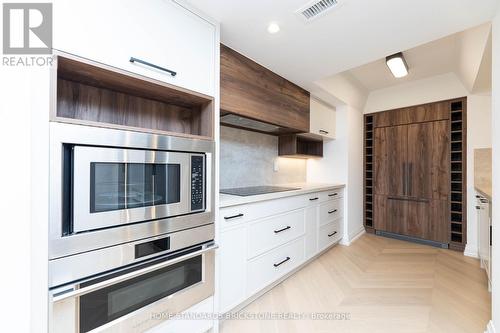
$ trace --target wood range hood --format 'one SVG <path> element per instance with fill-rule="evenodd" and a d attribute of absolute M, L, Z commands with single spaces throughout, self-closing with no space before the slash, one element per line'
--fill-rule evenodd
<path fill-rule="evenodd" d="M 305 133 L 309 131 L 310 107 L 310 93 L 257 63 L 226 46 L 221 44 L 220 57 L 221 114 L 220 121 L 222 125 L 275 135 L 299 133 Z"/>

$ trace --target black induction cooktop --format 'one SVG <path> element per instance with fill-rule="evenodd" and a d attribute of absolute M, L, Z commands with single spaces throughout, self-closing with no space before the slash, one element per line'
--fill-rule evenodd
<path fill-rule="evenodd" d="M 240 196 L 249 196 L 263 194 L 288 191 L 301 189 L 299 188 L 287 187 L 277 186 L 253 186 L 251 187 L 232 188 L 226 189 L 221 189 L 219 193 Z"/>

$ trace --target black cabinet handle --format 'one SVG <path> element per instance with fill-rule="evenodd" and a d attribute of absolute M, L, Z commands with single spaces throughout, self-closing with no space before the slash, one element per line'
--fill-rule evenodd
<path fill-rule="evenodd" d="M 324 130 L 319 130 L 319 132 L 325 134 L 329 134 L 329 132 Z"/>
<path fill-rule="evenodd" d="M 328 234 L 328 237 L 331 237 L 335 235 L 336 233 L 337 235 L 337 231 L 333 232 L 332 234 Z"/>
<path fill-rule="evenodd" d="M 132 63 L 136 62 L 159 70 L 164 71 L 168 73 L 173 77 L 177 75 L 177 72 L 159 66 L 145 61 L 137 58 L 132 57 L 128 60 Z"/>
<path fill-rule="evenodd" d="M 245 215 L 241 213 L 233 216 L 225 217 L 223 218 L 227 220 L 228 220 L 236 218 L 242 217 Z"/>
<path fill-rule="evenodd" d="M 329 197 L 337 196 L 339 194 L 337 193 L 331 193 L 333 194 L 328 194 Z"/>
<path fill-rule="evenodd" d="M 273 264 L 275 268 L 276 267 L 277 267 L 283 264 L 291 259 L 290 257 L 285 257 L 287 258 L 278 263 Z"/>
<path fill-rule="evenodd" d="M 480 208 L 480 206 L 475 206 L 475 207 L 478 211 Z"/>
<path fill-rule="evenodd" d="M 334 213 L 338 211 L 339 210 L 335 209 L 331 211 L 328 211 L 328 214 L 330 214 Z"/>
<path fill-rule="evenodd" d="M 291 226 L 288 226 L 286 227 L 278 230 L 274 230 L 274 233 L 277 234 L 284 231 L 291 229 Z"/>
<path fill-rule="evenodd" d="M 308 199 L 311 201 L 314 201 L 320 199 L 317 197 L 313 198 Z"/>
<path fill-rule="evenodd" d="M 490 225 L 489 240 L 490 246 L 492 246 L 492 226 Z"/>

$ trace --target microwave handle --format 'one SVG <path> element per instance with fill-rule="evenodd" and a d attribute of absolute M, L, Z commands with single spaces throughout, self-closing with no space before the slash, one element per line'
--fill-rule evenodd
<path fill-rule="evenodd" d="M 148 273 L 171 265 L 188 259 L 217 249 L 218 245 L 214 244 L 205 248 L 170 260 L 141 269 L 100 282 L 80 289 L 74 289 L 71 291 L 56 295 L 52 297 L 52 302 L 58 302 L 69 298 L 73 298 L 78 297 L 121 282 L 143 275 Z"/>

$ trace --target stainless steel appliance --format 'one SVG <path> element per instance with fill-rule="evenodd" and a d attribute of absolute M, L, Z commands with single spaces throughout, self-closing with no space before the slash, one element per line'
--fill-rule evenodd
<path fill-rule="evenodd" d="M 167 319 L 168 315 L 180 312 L 214 294 L 214 187 L 214 143 L 210 141 L 59 123 L 50 123 L 50 130 L 50 209 L 49 260 L 50 332 L 142 332 Z"/>
<path fill-rule="evenodd" d="M 127 242 L 213 223 L 214 219 L 214 191 L 212 182 L 214 175 L 214 145 L 212 141 L 183 138 L 68 124 L 51 123 L 51 138 L 50 237 L 49 258 L 53 259 Z"/>
<path fill-rule="evenodd" d="M 213 228 L 205 226 L 147 239 L 84 253 L 56 260 L 50 263 L 51 276 L 50 283 L 57 286 L 50 288 L 51 310 L 50 331 L 63 333 L 96 331 L 103 332 L 142 332 L 168 319 L 170 315 L 176 314 L 213 295 L 214 291 L 214 251 L 217 247 L 211 242 L 202 242 L 208 238 L 213 238 Z"/>

